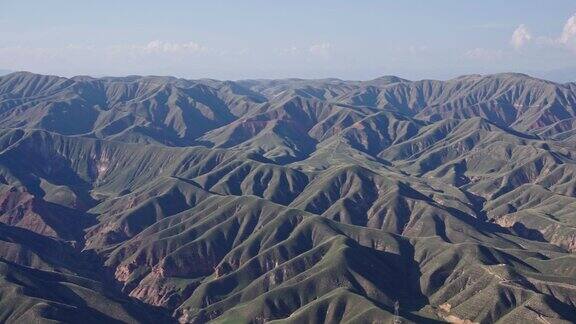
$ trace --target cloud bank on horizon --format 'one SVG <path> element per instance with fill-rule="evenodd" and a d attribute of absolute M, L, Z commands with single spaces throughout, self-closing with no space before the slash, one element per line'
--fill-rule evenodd
<path fill-rule="evenodd" d="M 515 0 L 502 4 L 493 0 L 478 4 L 463 4 L 453 0 L 434 5 L 421 1 L 380 4 L 361 0 L 352 4 L 337 3 L 327 8 L 328 2 L 323 0 L 310 4 L 299 0 L 289 4 L 273 4 L 256 0 L 250 0 L 242 5 L 229 1 L 216 1 L 210 5 L 175 0 L 169 7 L 147 2 L 126 1 L 119 4 L 106 1 L 81 5 L 66 0 L 51 4 L 7 0 L 0 4 L 0 69 L 21 70 L 69 76 L 78 74 L 103 75 L 147 74 L 170 75 L 192 78 L 209 77 L 226 79 L 296 77 L 332 77 L 364 79 L 386 74 L 395 74 L 410 78 L 446 78 L 467 73 L 487 73 L 510 71 L 534 73 L 561 70 L 565 79 L 567 70 L 573 69 L 576 78 L 576 4 L 561 0 L 552 4 L 537 0 L 520 2 Z M 498 14 L 485 10 L 497 5 L 502 7 Z M 538 15 L 539 10 L 547 10 L 547 15 Z"/>

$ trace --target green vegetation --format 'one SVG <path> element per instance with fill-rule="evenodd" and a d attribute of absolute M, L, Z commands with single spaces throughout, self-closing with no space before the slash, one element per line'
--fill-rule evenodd
<path fill-rule="evenodd" d="M 447 81 L 409 81 L 389 76 L 366 82 L 332 80 L 251 80 L 231 82 L 153 77 L 101 78 L 63 78 L 15 72 L 0 78 L 0 322 L 117 322 L 252 323 L 275 322 L 306 323 L 392 323 L 397 302 L 402 322 L 454 322 L 509 323 L 532 322 L 568 323 L 576 321 L 576 139 L 572 126 L 576 117 L 576 85 L 554 83 L 517 74 L 467 76 Z"/>

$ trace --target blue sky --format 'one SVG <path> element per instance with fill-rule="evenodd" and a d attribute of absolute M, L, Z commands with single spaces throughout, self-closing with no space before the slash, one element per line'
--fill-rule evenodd
<path fill-rule="evenodd" d="M 501 0 L 465 1 L 461 0 L 351 1 L 300 1 L 247 0 L 243 1 L 103 1 L 54 1 L 0 0 L 0 69 L 21 70 L 70 76 L 80 74 L 103 75 L 152 74 L 195 78 L 208 77 L 222 79 L 300 77 L 308 78 L 335 77 L 347 79 L 368 79 L 387 74 L 392 74 L 413 79 L 428 78 L 444 79 L 467 73 L 488 73 L 509 71 L 537 73 L 576 67 L 576 0 Z"/>

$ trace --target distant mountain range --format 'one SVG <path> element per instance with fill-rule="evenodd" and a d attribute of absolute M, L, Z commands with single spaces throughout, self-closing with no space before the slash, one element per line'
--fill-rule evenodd
<path fill-rule="evenodd" d="M 493 323 L 576 323 L 576 83 L 557 83 L 515 73 L 464 76 L 446 81 L 427 80 L 411 81 L 392 76 L 365 81 L 283 79 L 228 81 L 151 77 L 67 78 L 20 72 L 0 76 L 0 322 L 72 322 L 183 323 L 228 322 L 355 323 L 410 322 Z"/>

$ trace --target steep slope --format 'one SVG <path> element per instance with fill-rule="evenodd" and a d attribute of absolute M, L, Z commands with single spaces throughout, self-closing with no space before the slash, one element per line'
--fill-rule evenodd
<path fill-rule="evenodd" d="M 472 75 L 445 81 L 411 81 L 389 76 L 368 81 L 320 80 L 187 80 L 168 77 L 64 78 L 20 72 L 0 77 L 0 322 L 30 322 L 170 322 L 193 323 L 218 322 L 365 323 L 393 321 L 398 318 L 407 323 L 440 322 L 518 323 L 535 321 L 566 323 L 576 322 L 576 162 L 573 126 L 576 103 L 576 88 L 518 74 Z"/>

